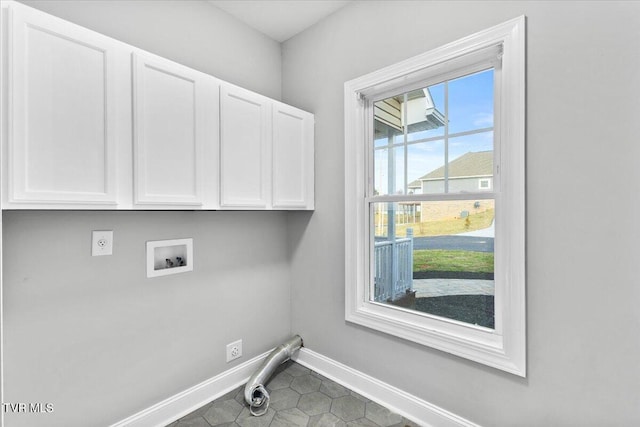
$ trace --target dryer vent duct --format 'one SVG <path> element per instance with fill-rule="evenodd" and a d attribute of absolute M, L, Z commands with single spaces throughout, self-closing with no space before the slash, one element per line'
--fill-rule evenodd
<path fill-rule="evenodd" d="M 250 378 L 245 386 L 244 395 L 245 400 L 250 407 L 250 411 L 252 415 L 257 416 L 263 415 L 267 412 L 269 404 L 269 395 L 264 385 L 269 379 L 277 368 L 277 367 L 291 358 L 294 352 L 298 350 L 304 345 L 301 337 L 297 335 L 280 345 L 270 353 L 261 366 Z"/>

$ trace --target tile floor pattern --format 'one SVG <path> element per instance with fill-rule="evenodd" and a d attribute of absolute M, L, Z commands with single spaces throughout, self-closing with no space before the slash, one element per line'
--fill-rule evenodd
<path fill-rule="evenodd" d="M 296 363 L 290 361 L 281 365 L 266 385 L 271 397 L 269 409 L 266 414 L 260 417 L 255 417 L 250 414 L 248 406 L 244 401 L 244 386 L 237 389 L 209 403 L 166 427 L 295 427 L 299 426 L 318 427 L 354 427 L 359 426 L 382 427 L 420 427 L 412 422 L 328 379 Z"/>

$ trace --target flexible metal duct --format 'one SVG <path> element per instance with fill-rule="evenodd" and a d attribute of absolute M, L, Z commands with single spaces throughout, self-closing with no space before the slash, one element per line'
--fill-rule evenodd
<path fill-rule="evenodd" d="M 270 353 L 261 366 L 250 378 L 245 386 L 244 395 L 245 400 L 250 406 L 250 411 L 252 415 L 257 416 L 263 415 L 267 412 L 269 403 L 269 395 L 264 385 L 269 379 L 277 367 L 291 358 L 294 352 L 298 350 L 303 344 L 302 338 L 297 335 L 280 345 Z"/>

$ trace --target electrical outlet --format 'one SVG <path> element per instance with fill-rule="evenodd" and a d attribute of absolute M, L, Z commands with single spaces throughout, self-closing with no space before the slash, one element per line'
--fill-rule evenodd
<path fill-rule="evenodd" d="M 226 348 L 226 352 L 227 356 L 226 361 L 229 362 L 238 358 L 242 356 L 242 340 L 238 340 L 227 345 Z"/>
<path fill-rule="evenodd" d="M 92 256 L 112 255 L 113 251 L 113 230 L 104 230 L 100 231 L 92 231 Z"/>

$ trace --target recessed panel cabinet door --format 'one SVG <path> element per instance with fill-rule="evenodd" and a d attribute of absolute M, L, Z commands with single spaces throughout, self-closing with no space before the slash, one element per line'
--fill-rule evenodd
<path fill-rule="evenodd" d="M 270 177 L 269 173 L 271 146 L 271 120 L 270 115 L 271 101 L 267 98 L 246 90 L 231 86 L 221 85 L 221 141 L 220 163 L 221 173 L 221 208 L 244 209 L 256 208 L 267 209 L 269 203 L 267 199 L 270 189 Z"/>
<path fill-rule="evenodd" d="M 119 45 L 111 39 L 73 24 L 25 7 L 16 7 L 11 9 L 10 44 L 10 129 L 7 147 L 7 200 L 13 208 L 21 203 L 55 204 L 81 204 L 116 205 L 116 112 L 117 104 L 115 84 L 117 68 L 116 61 Z"/>
<path fill-rule="evenodd" d="M 274 209 L 314 209 L 314 204 L 314 116 L 309 113 L 275 101 L 273 108 L 273 132 L 272 205 Z"/>
<path fill-rule="evenodd" d="M 216 121 L 212 107 L 218 95 L 216 87 L 212 89 L 214 79 L 197 71 L 161 58 L 134 53 L 134 204 L 150 209 L 154 206 L 201 206 L 203 202 L 203 163 L 206 144 L 212 144 L 215 134 L 209 122 Z"/>

